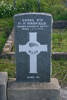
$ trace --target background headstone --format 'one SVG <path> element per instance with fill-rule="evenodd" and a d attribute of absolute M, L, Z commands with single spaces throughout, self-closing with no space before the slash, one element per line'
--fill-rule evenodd
<path fill-rule="evenodd" d="M 16 55 L 16 80 L 18 81 L 39 82 L 37 81 L 41 82 L 48 82 L 50 81 L 51 67 L 51 39 L 52 23 L 52 16 L 50 14 L 40 13 L 26 13 L 24 14 L 19 14 L 15 15 L 14 19 L 15 27 L 15 39 Z"/>
<path fill-rule="evenodd" d="M 65 5 L 67 9 L 67 0 L 66 0 Z"/>

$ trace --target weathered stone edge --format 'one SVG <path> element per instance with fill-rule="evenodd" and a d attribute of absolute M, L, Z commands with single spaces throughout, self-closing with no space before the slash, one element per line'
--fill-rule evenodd
<path fill-rule="evenodd" d="M 9 78 L 8 85 L 8 90 L 31 90 L 32 89 L 36 90 L 40 89 L 38 90 L 44 89 L 42 90 L 46 89 L 51 90 L 49 89 L 60 90 L 61 87 L 60 86 L 57 79 L 55 78 L 51 78 L 51 82 L 47 83 L 49 82 L 16 82 L 16 79 L 15 78 L 11 78 L 10 80 Z"/>

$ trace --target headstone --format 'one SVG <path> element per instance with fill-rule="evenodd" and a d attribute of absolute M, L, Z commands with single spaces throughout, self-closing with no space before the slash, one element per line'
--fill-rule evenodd
<path fill-rule="evenodd" d="M 0 100 L 7 100 L 7 83 L 8 77 L 7 72 L 0 72 Z"/>
<path fill-rule="evenodd" d="M 51 70 L 51 41 L 52 17 L 50 14 L 40 13 L 26 13 L 22 14 L 15 15 L 14 19 L 15 27 L 15 39 L 16 55 L 16 79 L 10 79 L 8 82 L 8 100 L 31 100 L 60 100 L 60 87 L 57 79 L 53 78 L 52 79 L 50 78 Z M 51 79 L 51 81 L 49 80 Z M 20 81 L 22 82 L 19 82 Z"/>
<path fill-rule="evenodd" d="M 25 13 L 21 14 L 18 14 L 14 16 L 15 30 L 15 40 L 16 56 L 16 79 L 17 81 L 32 82 L 50 82 L 51 68 L 51 40 L 52 24 L 52 16 L 50 14 L 40 13 Z"/>

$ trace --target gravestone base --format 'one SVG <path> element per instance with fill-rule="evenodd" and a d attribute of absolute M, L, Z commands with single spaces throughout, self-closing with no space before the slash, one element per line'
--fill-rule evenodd
<path fill-rule="evenodd" d="M 40 82 L 34 83 L 36 82 L 30 82 L 24 83 L 20 82 L 16 82 L 16 79 L 10 79 L 8 83 L 8 100 L 60 100 L 60 87 L 57 79 L 53 78 L 52 77 L 51 82 L 47 83 L 47 82 L 38 83 Z"/>

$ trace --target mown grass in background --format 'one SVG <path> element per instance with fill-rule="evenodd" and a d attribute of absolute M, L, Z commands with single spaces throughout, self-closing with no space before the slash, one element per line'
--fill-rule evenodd
<path fill-rule="evenodd" d="M 53 19 L 56 20 L 67 20 L 67 9 L 65 5 L 65 0 L 41 0 L 41 5 L 40 9 L 41 7 L 41 12 L 47 12 L 52 14 L 53 15 Z"/>
<path fill-rule="evenodd" d="M 52 63 L 52 77 L 54 77 L 58 79 L 62 87 L 63 86 L 67 86 L 67 60 L 63 59 L 59 60 L 54 60 L 53 58 Z"/>
<path fill-rule="evenodd" d="M 59 29 L 60 30 L 56 29 L 56 31 L 55 29 L 52 35 L 52 52 L 67 52 L 67 29 L 61 29 L 63 30 Z"/>
<path fill-rule="evenodd" d="M 13 19 L 11 18 L 4 18 L 0 19 L 0 54 L 1 52 L 3 47 L 8 37 L 11 32 L 13 25 Z"/>
<path fill-rule="evenodd" d="M 16 73 L 14 72 L 16 72 L 15 68 L 16 70 L 15 65 L 15 60 L 13 59 L 0 59 L 0 72 L 8 72 L 8 75 L 11 79 L 11 77 L 14 78 Z"/>

